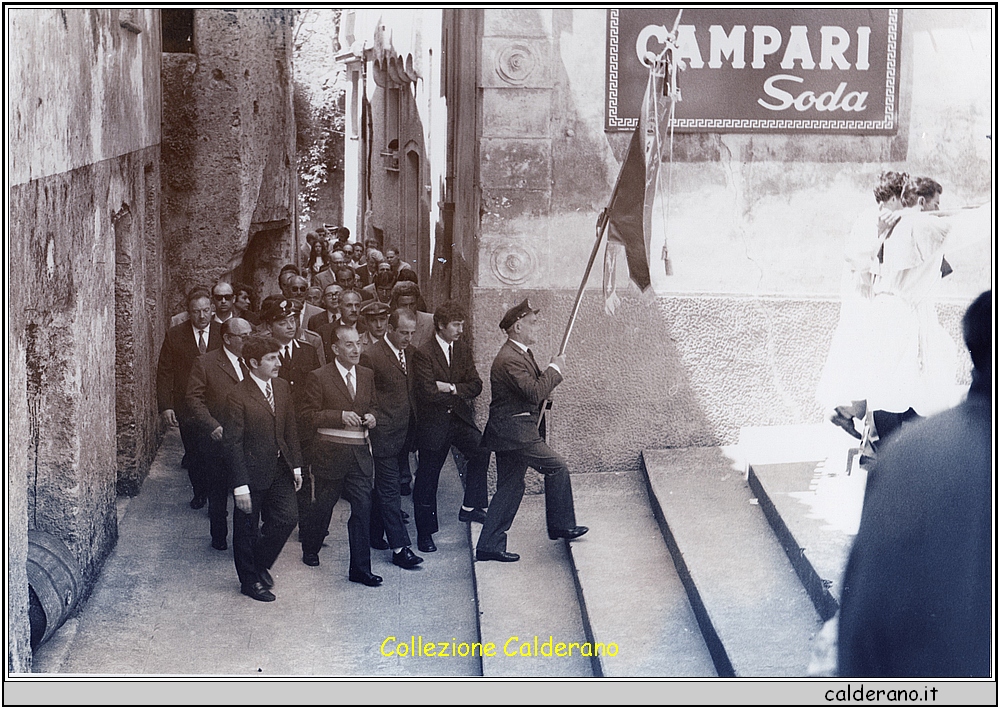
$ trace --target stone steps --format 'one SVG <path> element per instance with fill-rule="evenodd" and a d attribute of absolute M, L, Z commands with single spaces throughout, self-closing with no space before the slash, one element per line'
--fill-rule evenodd
<path fill-rule="evenodd" d="M 813 639 L 822 622 L 759 508 L 739 466 L 719 448 L 690 448 L 643 452 L 643 465 L 649 488 L 651 505 L 720 676 L 765 677 L 805 677 Z"/>

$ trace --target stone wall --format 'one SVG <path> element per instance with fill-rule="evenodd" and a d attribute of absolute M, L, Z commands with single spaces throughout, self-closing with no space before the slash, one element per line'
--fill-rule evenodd
<path fill-rule="evenodd" d="M 7 666 L 14 671 L 30 670 L 25 566 L 28 528 L 49 532 L 64 541 L 81 567 L 85 595 L 117 537 L 115 499 L 118 486 L 134 491 L 147 469 L 157 444 L 152 378 L 160 328 L 151 325 L 163 320 L 159 233 L 159 83 L 160 43 L 158 10 L 39 10 L 12 9 L 8 37 L 11 76 L 9 335 L 10 459 L 8 521 L 10 641 Z"/>
<path fill-rule="evenodd" d="M 182 311 L 184 294 L 195 285 L 209 286 L 216 280 L 227 275 L 248 282 L 262 296 L 277 290 L 276 277 L 282 264 L 295 261 L 295 141 L 291 86 L 291 9 L 198 9 L 194 10 L 194 54 L 163 53 L 163 235 L 169 282 L 168 299 L 170 313 Z"/>

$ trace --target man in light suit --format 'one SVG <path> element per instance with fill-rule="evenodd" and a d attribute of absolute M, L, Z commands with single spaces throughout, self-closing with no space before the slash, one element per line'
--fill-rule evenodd
<path fill-rule="evenodd" d="M 197 464 L 203 466 L 202 473 L 208 481 L 208 504 L 212 545 L 217 550 L 227 550 L 229 479 L 222 443 L 224 428 L 222 423 L 229 394 L 247 376 L 248 370 L 241 359 L 245 339 L 253 331 L 250 323 L 238 317 L 230 317 L 220 327 L 223 346 L 197 358 L 192 368 L 187 389 L 186 402 L 197 427 L 199 453 Z"/>
<path fill-rule="evenodd" d="M 523 497 L 525 469 L 531 467 L 544 475 L 547 529 L 550 539 L 574 539 L 586 533 L 588 528 L 576 524 L 569 471 L 563 458 L 549 447 L 544 440 L 544 421 L 538 422 L 544 402 L 563 378 L 561 373 L 565 363 L 565 355 L 556 355 L 543 372 L 538 366 L 529 346 L 537 340 L 537 312 L 526 299 L 506 312 L 499 326 L 509 335 L 492 364 L 490 414 L 483 437 L 483 445 L 497 454 L 497 489 L 489 508 L 477 546 L 476 557 L 478 561 L 495 560 L 505 562 L 518 561 L 519 555 L 506 551 L 507 535 Z"/>
<path fill-rule="evenodd" d="M 399 309 L 388 316 L 388 330 L 382 338 L 368 347 L 361 357 L 360 363 L 373 371 L 377 403 L 375 415 L 379 425 L 370 431 L 371 443 L 375 469 L 375 484 L 370 528 L 371 547 L 378 549 L 392 548 L 392 563 L 403 568 L 412 568 L 424 560 L 409 549 L 411 541 L 406 528 L 400 505 L 400 460 L 408 456 L 413 419 L 412 393 L 413 373 L 413 351 L 410 344 L 416 325 L 415 319 L 408 309 Z"/>
<path fill-rule="evenodd" d="M 201 354 L 221 347 L 222 343 L 219 324 L 212 320 L 213 310 L 210 294 L 203 288 L 194 288 L 188 294 L 186 300 L 189 318 L 167 330 L 160 350 L 156 379 L 158 409 L 165 422 L 172 426 L 179 426 L 185 453 L 185 461 L 194 495 L 189 505 L 195 510 L 204 507 L 208 494 L 208 483 L 202 474 L 203 467 L 197 464 L 198 446 L 197 428 L 185 401 L 188 380 L 194 360 Z"/>
<path fill-rule="evenodd" d="M 313 435 L 309 450 L 315 500 L 307 501 L 300 495 L 301 515 L 300 537 L 303 553 L 303 563 L 310 566 L 320 565 L 318 554 L 330 522 L 334 506 L 342 495 L 350 502 L 351 510 L 348 526 L 350 553 L 349 580 L 369 586 L 379 586 L 383 579 L 371 572 L 369 537 L 371 499 L 374 471 L 372 456 L 368 446 L 368 430 L 376 426 L 374 377 L 370 369 L 357 366 L 360 356 L 359 335 L 354 328 L 341 325 L 334 330 L 333 362 L 306 374 L 301 411 L 303 426 Z"/>
<path fill-rule="evenodd" d="M 302 485 L 302 461 L 295 416 L 288 384 L 277 376 L 280 366 L 279 343 L 271 337 L 253 336 L 244 345 L 243 354 L 249 369 L 248 376 L 230 392 L 223 422 L 223 446 L 230 473 L 230 487 L 233 491 L 235 503 L 233 533 L 234 560 L 243 593 L 255 600 L 267 602 L 276 600 L 272 591 L 274 581 L 269 570 L 298 521 L 295 493 Z"/>
<path fill-rule="evenodd" d="M 471 348 L 461 337 L 464 329 L 465 312 L 456 301 L 447 301 L 434 312 L 436 332 L 433 338 L 415 350 L 413 358 L 414 380 L 414 398 L 416 409 L 416 439 L 419 455 L 413 499 L 419 551 L 432 552 L 437 550 L 431 535 L 439 530 L 437 515 L 437 491 L 440 471 L 452 445 L 458 448 L 468 460 L 464 501 L 458 517 L 461 522 L 483 522 L 488 501 L 486 477 L 490 454 L 488 449 L 480 447 L 481 433 L 476 426 L 471 401 L 482 392 L 482 382 L 474 363 Z"/>

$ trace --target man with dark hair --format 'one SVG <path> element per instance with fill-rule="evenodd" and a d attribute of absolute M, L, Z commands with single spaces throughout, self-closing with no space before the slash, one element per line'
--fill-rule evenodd
<path fill-rule="evenodd" d="M 197 428 L 198 454 L 193 462 L 201 468 L 200 474 L 207 480 L 207 491 L 212 547 L 218 550 L 227 550 L 229 479 L 222 444 L 224 429 L 222 423 L 229 394 L 246 375 L 248 371 L 241 359 L 244 340 L 253 332 L 250 323 L 238 317 L 231 317 L 220 326 L 222 346 L 197 358 L 192 367 L 187 388 L 186 403 Z"/>
<path fill-rule="evenodd" d="M 461 337 L 466 317 L 464 310 L 456 301 L 448 301 L 440 306 L 434 313 L 435 337 L 413 352 L 414 402 L 416 410 L 416 439 L 419 455 L 413 498 L 419 550 L 423 552 L 437 551 L 431 535 L 439 530 L 437 515 L 437 492 L 440 470 L 452 446 L 457 447 L 468 460 L 464 499 L 458 518 L 463 522 L 484 521 L 488 502 L 486 476 L 490 455 L 488 450 L 480 447 L 481 433 L 476 426 L 471 401 L 482 392 L 482 382 L 474 363 L 471 348 Z"/>
<path fill-rule="evenodd" d="M 243 593 L 255 600 L 267 602 L 276 600 L 272 591 L 274 581 L 269 571 L 298 521 L 295 493 L 302 487 L 302 459 L 295 416 L 288 384 L 278 377 L 280 344 L 273 338 L 259 335 L 249 338 L 242 349 L 249 373 L 230 393 L 223 422 L 223 446 L 230 474 L 229 484 L 235 499 L 233 530 L 234 560 Z"/>
<path fill-rule="evenodd" d="M 342 287 L 346 293 L 346 291 L 355 290 L 357 277 L 355 271 L 351 268 L 345 267 L 340 269 L 336 273 L 336 283 Z"/>
<path fill-rule="evenodd" d="M 295 338 L 298 325 L 297 315 L 293 302 L 284 299 L 272 303 L 262 314 L 262 319 L 271 337 L 278 342 L 280 369 L 279 376 L 290 384 L 292 396 L 297 408 L 300 402 L 299 389 L 305 377 L 306 373 L 321 366 L 315 346 Z"/>
<path fill-rule="evenodd" d="M 413 425 L 413 351 L 410 345 L 417 321 L 408 309 L 399 309 L 388 315 L 388 330 L 383 337 L 368 348 L 361 356 L 361 365 L 373 371 L 377 403 L 375 414 L 378 426 L 370 431 L 372 451 L 374 457 L 375 481 L 370 529 L 371 547 L 378 549 L 393 549 L 393 564 L 404 568 L 412 568 L 424 560 L 413 554 L 409 547 L 411 542 L 400 505 L 400 465 L 408 456 Z"/>
<path fill-rule="evenodd" d="M 407 281 L 397 281 L 393 288 L 389 306 L 392 311 L 403 307 L 410 309 L 417 319 L 417 328 L 412 342 L 414 348 L 420 348 L 429 341 L 433 339 L 435 330 L 433 315 L 419 310 L 419 304 L 421 300 L 420 290 L 416 283 Z"/>
<path fill-rule="evenodd" d="M 364 326 L 364 332 L 361 336 L 361 345 L 363 354 L 370 347 L 382 340 L 387 331 L 390 311 L 388 305 L 375 301 L 371 301 L 362 307 L 361 316 Z"/>
<path fill-rule="evenodd" d="M 302 407 L 302 423 L 314 439 L 309 449 L 314 488 L 312 501 L 300 497 L 302 560 L 305 565 L 318 566 L 320 562 L 318 555 L 336 503 L 343 494 L 352 507 L 348 525 L 350 553 L 349 580 L 369 586 L 380 586 L 382 578 L 372 573 L 369 546 L 371 500 L 374 470 L 367 432 L 376 426 L 374 381 L 372 370 L 357 366 L 360 356 L 358 333 L 354 328 L 341 325 L 334 329 L 333 362 L 306 375 Z"/>
<path fill-rule="evenodd" d="M 194 509 L 200 509 L 206 504 L 208 492 L 208 484 L 201 473 L 203 468 L 196 463 L 198 443 L 197 429 L 185 399 L 189 375 L 196 357 L 223 345 L 218 323 L 212 321 L 213 311 L 210 293 L 205 288 L 193 288 L 187 295 L 186 302 L 189 319 L 168 329 L 162 343 L 157 367 L 156 384 L 158 410 L 166 423 L 171 426 L 178 426 L 184 446 L 189 477 L 193 490 L 193 497 L 189 505 Z"/>
<path fill-rule="evenodd" d="M 412 266 L 407 262 L 401 259 L 400 255 L 400 251 L 398 247 L 388 247 L 385 252 L 386 261 L 390 266 L 392 272 L 396 277 L 401 271 L 412 270 Z"/>
<path fill-rule="evenodd" d="M 391 303 L 393 288 L 396 282 L 396 276 L 390 271 L 383 271 L 376 274 L 372 283 L 362 289 L 363 298 L 367 301 L 376 301 L 388 306 Z"/>
<path fill-rule="evenodd" d="M 532 467 L 545 477 L 546 520 L 549 539 L 574 539 L 586 533 L 588 528 L 576 524 L 570 476 L 565 460 L 548 446 L 544 439 L 543 403 L 562 380 L 565 355 L 555 355 L 544 371 L 539 368 L 529 347 L 537 341 L 538 328 L 537 311 L 525 300 L 507 311 L 499 327 L 509 338 L 495 357 L 491 370 L 491 392 L 490 414 L 483 439 L 484 446 L 496 452 L 497 470 L 497 489 L 490 506 L 476 549 L 476 560 L 511 562 L 519 560 L 519 555 L 507 551 L 507 532 L 512 524 L 524 493 L 524 476 L 527 468 Z"/>
<path fill-rule="evenodd" d="M 849 677 L 989 677 L 991 665 L 993 552 L 992 438 L 994 429 L 991 408 L 992 364 L 992 292 L 987 290 L 972 303 L 963 320 L 964 336 L 974 367 L 967 399 L 956 407 L 905 428 L 881 448 L 867 484 L 861 522 L 844 574 L 839 623 L 838 674 Z"/>

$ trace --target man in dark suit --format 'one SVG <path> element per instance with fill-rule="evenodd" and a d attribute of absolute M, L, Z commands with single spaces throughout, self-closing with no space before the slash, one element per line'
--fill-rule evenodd
<path fill-rule="evenodd" d="M 471 349 L 464 340 L 460 341 L 466 317 L 464 311 L 456 301 L 447 301 L 434 312 L 435 336 L 413 353 L 414 399 L 416 409 L 416 440 L 419 451 L 419 460 L 413 492 L 413 500 L 419 550 L 423 552 L 437 551 L 431 535 L 439 530 L 437 515 L 437 492 L 440 470 L 453 444 L 468 459 L 464 501 L 458 517 L 463 522 L 483 522 L 488 501 L 486 476 L 490 455 L 489 450 L 480 447 L 481 433 L 476 426 L 471 401 L 482 392 L 482 381 L 475 367 Z"/>
<path fill-rule="evenodd" d="M 208 482 L 208 504 L 212 545 L 217 550 L 227 550 L 229 479 L 222 443 L 224 428 L 222 423 L 229 395 L 249 371 L 241 360 L 244 340 L 253 331 L 250 323 L 238 317 L 230 317 L 220 327 L 223 346 L 197 358 L 192 367 L 186 395 L 186 404 L 197 427 L 199 456 L 197 463 L 203 467 L 202 473 Z"/>
<path fill-rule="evenodd" d="M 963 319 L 964 336 L 974 367 L 967 399 L 956 407 L 906 427 L 884 445 L 868 478 L 860 526 L 844 573 L 839 624 L 838 675 L 852 677 L 988 677 L 995 666 L 991 660 L 991 616 L 997 609 L 990 593 L 994 574 L 993 445 L 995 426 L 992 416 L 992 318 L 991 290 L 975 299 Z"/>
<path fill-rule="evenodd" d="M 270 334 L 279 344 L 279 355 L 281 366 L 279 376 L 291 385 L 292 397 L 298 411 L 301 400 L 299 390 L 307 372 L 311 371 L 321 366 L 316 349 L 308 343 L 295 339 L 298 323 L 294 305 L 291 301 L 285 299 L 272 302 L 262 314 L 262 318 Z"/>
<path fill-rule="evenodd" d="M 400 459 L 408 456 L 413 421 L 412 390 L 413 351 L 409 344 L 417 323 L 409 310 L 400 309 L 389 315 L 388 330 L 382 339 L 374 343 L 362 354 L 360 364 L 373 370 L 377 404 L 375 415 L 379 425 L 370 431 L 370 435 L 375 471 L 375 487 L 373 497 L 370 538 L 373 549 L 393 549 L 392 563 L 403 568 L 412 568 L 424 560 L 409 549 L 411 541 L 405 525 L 400 505 Z M 382 539 L 384 533 L 389 542 Z"/>
<path fill-rule="evenodd" d="M 324 312 L 314 315 L 308 322 L 308 329 L 318 333 L 323 326 L 340 324 L 340 297 L 343 290 L 338 284 L 334 283 L 325 287 L 323 291 L 322 302 L 325 309 Z"/>
<path fill-rule="evenodd" d="M 203 467 L 197 463 L 198 436 L 196 426 L 185 401 L 188 380 L 193 362 L 199 355 L 221 347 L 222 341 L 218 323 L 212 322 L 213 310 L 210 295 L 205 288 L 194 288 L 188 293 L 186 301 L 189 316 L 188 320 L 172 327 L 167 331 L 160 350 L 156 380 L 158 410 L 168 425 L 179 426 L 184 448 L 189 477 L 193 490 L 193 497 L 189 505 L 196 510 L 205 506 L 208 494 L 208 484 L 202 475 Z"/>
<path fill-rule="evenodd" d="M 574 539 L 586 533 L 588 528 L 576 524 L 569 470 L 563 458 L 549 447 L 544 440 L 544 421 L 540 421 L 543 403 L 562 380 L 565 355 L 556 355 L 543 372 L 539 368 L 529 347 L 537 341 L 537 312 L 526 299 L 506 312 L 500 324 L 509 337 L 498 353 L 491 367 L 491 400 L 489 417 L 483 438 L 483 445 L 497 453 L 497 489 L 489 508 L 477 546 L 476 560 L 517 561 L 520 555 L 506 551 L 507 534 L 523 497 L 525 470 L 530 466 L 544 475 L 547 529 L 550 539 Z"/>
<path fill-rule="evenodd" d="M 244 345 L 243 354 L 249 370 L 248 375 L 230 393 L 223 422 L 223 442 L 235 503 L 233 526 L 234 560 L 243 594 L 259 601 L 274 601 L 272 590 L 274 583 L 269 570 L 298 521 L 295 493 L 302 487 L 302 460 L 289 385 L 277 376 L 280 366 L 279 343 L 271 337 L 253 336 Z"/>
<path fill-rule="evenodd" d="M 376 426 L 374 377 L 371 370 L 357 366 L 360 356 L 359 336 L 354 328 L 341 325 L 334 330 L 333 362 L 306 374 L 301 412 L 303 424 L 314 437 L 309 449 L 315 499 L 302 506 L 301 513 L 300 537 L 303 553 L 303 563 L 310 566 L 320 565 L 318 554 L 330 522 L 334 506 L 342 495 L 350 502 L 351 510 L 348 526 L 350 553 L 349 581 L 377 587 L 383 579 L 371 572 L 369 537 L 371 499 L 374 471 L 372 456 L 368 446 L 368 430 Z"/>

